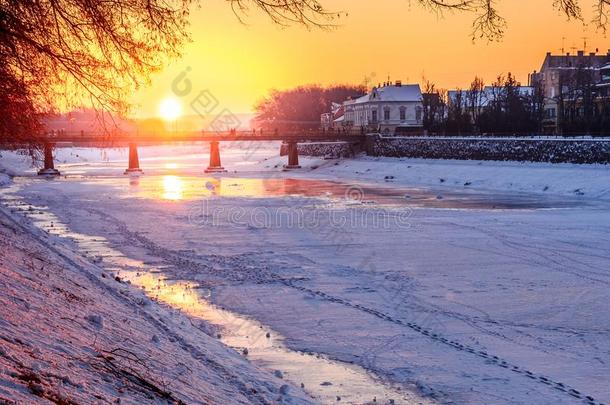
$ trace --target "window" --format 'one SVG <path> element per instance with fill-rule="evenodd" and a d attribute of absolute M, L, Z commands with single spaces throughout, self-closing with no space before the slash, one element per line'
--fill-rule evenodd
<path fill-rule="evenodd" d="M 417 107 L 416 110 L 416 120 L 417 122 L 421 122 L 422 118 L 422 107 Z"/>
<path fill-rule="evenodd" d="M 374 110 L 372 112 L 372 123 L 377 123 L 377 112 L 378 111 Z"/>
<path fill-rule="evenodd" d="M 403 106 L 401 106 L 400 109 L 400 119 L 401 121 L 405 121 L 406 119 L 406 108 Z"/>
<path fill-rule="evenodd" d="M 390 120 L 390 110 L 389 108 L 385 108 L 384 111 L 384 120 L 386 121 Z"/>

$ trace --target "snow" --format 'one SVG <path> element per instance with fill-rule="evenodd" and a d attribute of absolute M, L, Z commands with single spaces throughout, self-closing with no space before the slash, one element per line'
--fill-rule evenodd
<path fill-rule="evenodd" d="M 0 187 L 8 185 L 10 182 L 10 177 L 7 175 L 3 173 L 0 173 Z"/>
<path fill-rule="evenodd" d="M 608 137 L 577 136 L 564 137 L 539 135 L 523 136 L 453 136 L 435 136 L 410 136 L 404 137 L 404 139 L 417 140 L 450 140 L 454 141 L 458 140 L 493 141 L 528 141 L 535 142 L 542 141 L 565 142 L 585 141 L 588 142 L 597 142 L 604 143 L 610 141 Z M 381 139 L 401 139 L 401 137 L 392 136 L 378 135 Z"/>
<path fill-rule="evenodd" d="M 36 223 L 56 235 L 36 242 L 37 249 L 47 249 L 66 274 L 46 270 L 26 283 L 8 266 L 2 263 L 4 289 L 17 298 L 3 298 L 0 322 L 11 316 L 43 316 L 44 322 L 13 324 L 3 335 L 28 337 L 33 329 L 54 330 L 56 321 L 76 343 L 78 356 L 90 355 L 95 333 L 107 349 L 136 329 L 130 348 L 147 358 L 163 353 L 164 372 L 154 367 L 154 380 L 177 376 L 176 361 L 184 362 L 202 377 L 190 385 L 178 378 L 172 391 L 181 398 L 194 399 L 196 386 L 208 395 L 248 400 L 242 387 L 252 385 L 271 402 L 282 391 L 297 399 L 328 403 L 335 389 L 358 382 L 369 392 L 409 393 L 418 402 L 546 404 L 610 401 L 610 316 L 607 310 L 609 295 L 610 170 L 607 166 L 505 162 L 447 161 L 360 157 L 342 160 L 301 158 L 302 171 L 282 172 L 277 142 L 246 151 L 220 145 L 223 164 L 230 172 L 217 179 L 201 174 L 207 163 L 206 146 L 169 145 L 139 148 L 144 177 L 123 177 L 127 154 L 124 150 L 59 149 L 57 167 L 68 177 L 45 182 L 36 178 L 16 178 L 13 191 L 4 195 L 33 205 L 44 214 L 24 210 L 19 215 L 17 246 L 35 242 L 23 241 Z M 169 340 L 168 335 L 188 341 L 234 375 L 240 384 L 226 384 L 188 350 Z M 52 358 L 57 370 L 69 370 L 67 360 L 49 352 L 67 345 L 38 332 L 28 343 Z M 86 308 L 66 306 L 52 284 L 78 295 L 95 297 L 101 288 L 107 298 L 88 303 Z M 20 380 L 0 374 L 8 383 L 0 385 L 0 396 L 28 394 Z M 35 171 L 13 154 L 3 153 L 0 164 L 30 175 Z M 322 368 L 334 370 L 316 384 L 305 381 L 305 372 Z M 113 380 L 99 387 L 103 396 L 117 395 Z M 83 384 L 94 379 L 91 369 L 77 370 Z M 103 272 L 130 280 L 132 285 L 99 276 Z M 60 318 L 68 310 L 70 319 L 81 319 L 87 329 Z M 304 221 L 290 222 L 282 215 L 288 210 Z M 4 263 L 22 263 L 16 250 Z M 45 285 L 42 293 L 32 292 L 31 282 Z M 99 389 L 87 386 L 77 395 L 89 395 Z M 99 327 L 84 318 L 100 315 Z M 157 329 L 150 316 L 168 323 Z M 79 265 L 65 263 L 56 250 Z M 70 287 L 71 279 L 88 289 Z M 464 203 L 474 199 L 482 203 L 470 207 Z M 365 369 L 374 380 L 361 377 Z"/>
<path fill-rule="evenodd" d="M 394 176 L 391 184 L 420 187 L 432 187 L 436 189 L 470 189 L 490 191 L 539 193 L 553 195 L 573 196 L 582 192 L 589 198 L 598 199 L 610 199 L 610 167 L 606 165 L 589 165 L 518 162 L 435 160 L 396 158 L 381 158 L 361 157 L 354 161 L 347 160 L 338 166 L 330 166 L 325 170 L 324 177 L 334 179 L 350 178 L 362 181 L 378 182 L 388 175 Z"/>
<path fill-rule="evenodd" d="M 393 175 L 392 185 L 445 189 L 466 188 L 475 190 L 521 192 L 571 196 L 583 192 L 588 198 L 608 199 L 610 191 L 610 168 L 606 165 L 562 164 L 523 162 L 472 161 L 366 157 L 362 155 L 356 159 L 334 160 L 312 157 L 300 157 L 300 163 L 304 170 L 289 173 L 291 177 L 365 181 L 376 183 L 383 181 L 385 176 Z M 198 175 L 207 165 L 208 145 L 171 145 L 139 147 L 141 166 L 147 175 L 166 174 L 174 163 L 181 174 Z M 116 176 L 125 169 L 128 152 L 125 148 L 108 149 L 82 148 L 61 148 L 56 150 L 56 160 L 63 174 L 70 175 L 92 174 L 108 176 Z M 285 162 L 286 157 L 279 157 L 280 144 L 276 142 L 262 143 L 245 143 L 235 145 L 246 150 L 231 149 L 231 145 L 221 144 L 221 155 L 224 166 L 232 173 L 259 176 L 264 175 L 279 176 L 278 171 Z M 35 175 L 37 169 L 32 167 L 29 157 L 3 151 L 0 161 L 0 167 L 10 174 Z"/>
<path fill-rule="evenodd" d="M 418 102 L 422 100 L 422 95 L 419 84 L 401 84 L 400 86 L 391 84 L 389 85 L 375 88 L 372 93 L 366 95 L 359 98 L 354 101 L 354 104 L 364 103 L 373 100 L 385 102 Z"/>
<path fill-rule="evenodd" d="M 113 279 L 103 270 L 43 232 L 31 228 L 18 217 L 1 208 L 0 213 L 0 290 L 0 403 L 95 403 L 99 402 L 160 403 L 269 403 L 278 400 L 288 403 L 310 403 L 300 391 L 281 392 L 283 381 L 254 368 L 245 360 L 227 348 L 183 315 L 154 303 L 140 291 Z"/>

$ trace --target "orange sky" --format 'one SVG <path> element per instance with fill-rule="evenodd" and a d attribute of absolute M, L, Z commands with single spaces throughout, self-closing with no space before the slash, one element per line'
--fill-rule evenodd
<path fill-rule="evenodd" d="M 469 32 L 472 16 L 465 14 L 449 14 L 439 17 L 415 5 L 417 1 L 399 0 L 320 0 L 329 9 L 346 11 L 350 15 L 339 20 L 340 26 L 331 31 L 310 30 L 297 26 L 286 28 L 275 26 L 259 11 L 252 11 L 245 26 L 239 23 L 225 0 L 206 0 L 192 15 L 192 42 L 185 47 L 183 58 L 174 62 L 163 72 L 153 77 L 153 85 L 134 96 L 137 117 L 157 116 L 159 101 L 172 95 L 182 103 L 184 113 L 192 113 L 187 104 L 202 90 L 208 89 L 218 100 L 220 108 L 226 108 L 236 113 L 251 113 L 253 104 L 272 88 L 286 88 L 309 83 L 362 83 L 366 76 L 375 76 L 375 84 L 388 78 L 420 83 L 423 75 L 445 88 L 467 85 L 476 73 L 489 82 L 499 73 L 511 71 L 526 85 L 528 72 L 540 67 L 546 51 L 559 53 L 564 36 L 566 51 L 573 46 L 583 49 L 583 36 L 588 37 L 588 52 L 597 48 L 605 54 L 610 46 L 610 41 L 592 27 L 585 27 L 579 22 L 569 22 L 552 8 L 553 0 L 502 0 L 501 11 L 509 23 L 502 43 L 488 43 L 483 39 L 473 43 Z M 192 70 L 187 75 L 193 86 L 192 92 L 180 98 L 172 94 L 171 82 L 188 67 Z M 582 0 L 586 19 L 591 19 L 592 2 Z"/>

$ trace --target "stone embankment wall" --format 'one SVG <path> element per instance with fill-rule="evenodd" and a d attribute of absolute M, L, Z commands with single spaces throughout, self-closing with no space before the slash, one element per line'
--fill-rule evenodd
<path fill-rule="evenodd" d="M 361 151 L 360 143 L 356 142 L 317 142 L 313 143 L 298 143 L 298 154 L 302 156 L 316 156 L 335 159 L 338 158 L 347 158 L 352 157 Z M 287 147 L 286 143 L 281 145 L 280 155 L 283 156 L 287 155 Z"/>
<path fill-rule="evenodd" d="M 433 137 L 384 137 L 377 135 L 367 135 L 365 146 L 367 154 L 374 156 L 404 157 L 438 159 L 477 160 L 523 161 L 564 163 L 610 163 L 610 138 L 594 139 L 532 138 Z"/>

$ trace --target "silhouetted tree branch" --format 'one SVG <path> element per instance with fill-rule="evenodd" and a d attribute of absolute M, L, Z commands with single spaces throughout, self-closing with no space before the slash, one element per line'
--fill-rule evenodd
<path fill-rule="evenodd" d="M 566 15 L 569 19 L 581 19 L 581 8 L 579 4 L 579 0 L 554 0 L 554 7 Z"/>
<path fill-rule="evenodd" d="M 0 60 L 5 70 L 1 79 L 15 89 L 19 89 L 38 113 L 82 104 L 84 99 L 88 99 L 91 105 L 102 111 L 125 113 L 128 106 L 126 99 L 130 93 L 148 81 L 150 74 L 162 68 L 167 57 L 178 56 L 179 45 L 187 38 L 186 31 L 189 0 L 172 1 L 154 0 L 50 0 L 32 1 L 2 0 L 0 4 Z M 4 138 L 15 134 L 3 133 Z"/>
<path fill-rule="evenodd" d="M 326 28 L 332 26 L 331 21 L 341 16 L 341 12 L 335 12 L 327 11 L 318 0 L 229 0 L 232 8 L 238 19 L 243 22 L 242 16 L 247 14 L 251 8 L 256 8 L 262 10 L 276 24 L 284 26 L 298 24 L 310 27 Z"/>
<path fill-rule="evenodd" d="M 128 95 L 149 82 L 151 74 L 162 69 L 168 59 L 180 55 L 180 47 L 188 38 L 187 27 L 191 0 L 40 0 L 36 1 L 0 0 L 0 57 L 2 89 L 11 90 L 12 94 L 4 93 L 0 107 L 22 109 L 25 102 L 32 113 L 16 121 L 17 114 L 6 110 L 0 111 L 0 140 L 23 135 L 35 131 L 36 125 L 23 126 L 25 117 L 36 121 L 41 113 L 78 106 L 86 101 L 100 112 L 124 114 L 129 109 Z M 259 8 L 278 24 L 300 23 L 319 26 L 333 17 L 316 0 L 229 0 L 233 8 L 243 13 L 250 7 Z M 16 132 L 4 129 L 18 124 L 25 130 Z"/>
<path fill-rule="evenodd" d="M 149 82 L 150 75 L 163 67 L 168 59 L 179 55 L 181 46 L 188 38 L 187 32 L 189 9 L 194 0 L 40 0 L 34 1 L 12 0 L 0 0 L 0 85 L 4 91 L 0 105 L 0 139 L 36 131 L 36 125 L 25 126 L 25 119 L 38 120 L 41 113 L 83 104 L 84 99 L 101 111 L 124 113 L 128 110 L 127 100 L 130 93 Z M 328 27 L 342 14 L 324 9 L 322 0 L 227 0 L 239 19 L 253 9 L 257 9 L 268 15 L 273 22 L 281 25 L 298 24 L 317 27 Z M 473 37 L 495 40 L 502 38 L 506 24 L 497 7 L 501 0 L 413 0 L 424 8 L 440 13 L 455 11 L 473 13 Z M 582 19 L 581 3 L 585 0 L 554 0 L 553 6 L 571 19 Z M 594 21 L 599 29 L 606 30 L 610 0 L 594 0 Z M 7 130 L 20 125 L 21 131 Z M 19 110 L 26 112 L 20 116 L 14 113 Z"/>
<path fill-rule="evenodd" d="M 507 23 L 498 10 L 498 4 L 502 4 L 502 0 L 418 0 L 419 4 L 428 9 L 441 13 L 445 11 L 455 11 L 468 12 L 474 14 L 474 19 L 472 25 L 472 31 L 473 39 L 481 38 L 485 38 L 489 40 L 500 40 L 503 36 Z M 553 0 L 552 6 L 566 16 L 569 20 L 583 20 L 581 5 L 586 0 Z M 608 9 L 610 6 L 610 0 L 592 0 L 594 11 L 594 15 L 593 22 L 599 30 L 606 30 L 608 23 Z"/>
<path fill-rule="evenodd" d="M 608 8 L 610 8 L 610 0 L 598 0 L 595 6 L 595 14 L 593 22 L 596 24 L 597 29 L 606 32 L 609 19 L 609 14 Z"/>

